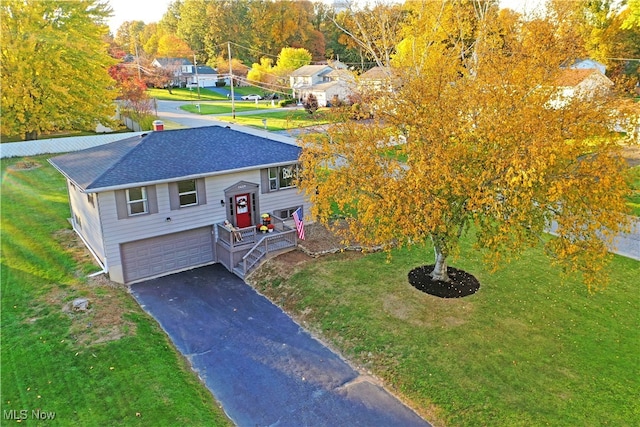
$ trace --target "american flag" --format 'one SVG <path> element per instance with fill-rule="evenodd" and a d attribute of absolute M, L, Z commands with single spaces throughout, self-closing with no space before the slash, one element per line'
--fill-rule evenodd
<path fill-rule="evenodd" d="M 294 219 L 298 235 L 298 237 L 302 240 L 306 239 L 305 238 L 304 225 L 302 215 L 302 207 L 299 207 L 293 214 L 293 219 Z"/>

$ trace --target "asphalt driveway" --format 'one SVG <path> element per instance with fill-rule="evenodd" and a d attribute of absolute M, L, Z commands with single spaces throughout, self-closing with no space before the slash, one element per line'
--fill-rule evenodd
<path fill-rule="evenodd" d="M 222 266 L 213 265 L 132 285 L 130 290 L 141 306 L 157 320 L 177 347 L 190 361 L 193 367 L 233 421 L 239 426 L 332 426 L 403 426 L 430 426 L 411 410 L 373 381 L 358 372 L 314 338 L 276 306 Z"/>

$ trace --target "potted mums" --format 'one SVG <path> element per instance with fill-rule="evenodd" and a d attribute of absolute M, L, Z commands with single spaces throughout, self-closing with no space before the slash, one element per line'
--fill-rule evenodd
<path fill-rule="evenodd" d="M 275 228 L 273 224 L 271 224 L 271 221 L 270 214 L 266 213 L 262 213 L 264 214 L 261 214 L 261 224 L 258 224 L 256 228 L 263 233 L 272 232 L 273 232 L 274 228 Z"/>

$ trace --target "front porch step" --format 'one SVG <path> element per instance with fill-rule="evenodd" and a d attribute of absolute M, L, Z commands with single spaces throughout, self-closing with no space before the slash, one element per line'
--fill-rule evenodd
<path fill-rule="evenodd" d="M 242 268 L 240 268 L 240 265 L 233 267 L 233 273 L 235 274 L 242 279 L 244 279 L 245 276 Z"/>
<path fill-rule="evenodd" d="M 286 252 L 295 248 L 295 244 L 284 241 L 280 241 L 269 244 L 269 250 L 265 252 L 265 251 L 262 247 L 258 247 L 251 255 L 252 260 L 255 262 L 251 268 L 247 271 L 247 274 L 255 269 L 262 264 L 263 261 Z M 233 273 L 243 279 L 247 276 L 243 273 L 242 262 L 233 267 Z"/>

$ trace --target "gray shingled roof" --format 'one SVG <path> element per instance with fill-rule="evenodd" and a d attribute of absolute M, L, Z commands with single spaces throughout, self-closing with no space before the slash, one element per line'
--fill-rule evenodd
<path fill-rule="evenodd" d="M 298 76 L 312 76 L 318 73 L 323 72 L 322 74 L 326 74 L 332 70 L 330 66 L 326 65 L 305 65 L 293 71 L 290 75 L 295 77 Z"/>
<path fill-rule="evenodd" d="M 158 181 L 168 181 L 183 177 L 199 175 L 204 176 L 239 169 L 267 167 L 265 166 L 296 162 L 300 154 L 300 147 L 218 126 L 152 132 L 141 137 L 135 137 L 92 148 L 55 157 L 49 160 L 51 164 L 82 189 L 97 193 L 101 189 L 130 186 L 137 183 L 148 183 Z"/>
<path fill-rule="evenodd" d="M 169 65 L 193 65 L 193 63 L 189 60 L 185 58 L 169 57 L 163 57 L 161 58 L 156 58 L 155 60 L 163 67 L 165 67 Z"/>
<path fill-rule="evenodd" d="M 218 74 L 216 70 L 215 70 L 209 66 L 198 66 L 196 67 L 199 74 L 203 74 L 207 75 L 212 74 Z"/>
<path fill-rule="evenodd" d="M 390 68 L 377 66 L 370 69 L 361 75 L 361 80 L 385 80 L 390 78 L 393 73 Z"/>

